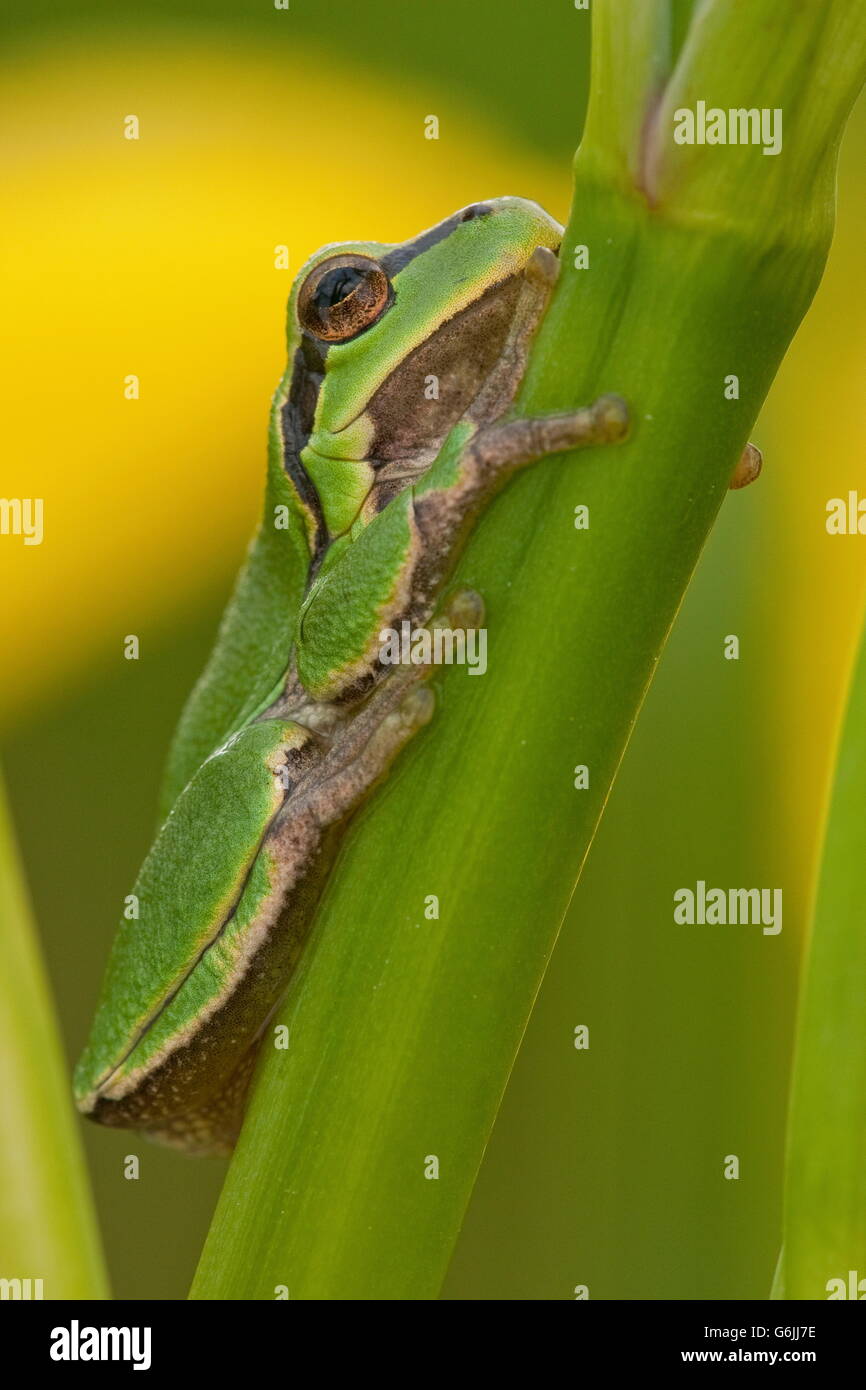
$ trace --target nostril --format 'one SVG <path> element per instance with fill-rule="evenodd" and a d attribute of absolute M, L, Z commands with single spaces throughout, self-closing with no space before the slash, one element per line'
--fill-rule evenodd
<path fill-rule="evenodd" d="M 483 216 L 489 215 L 493 210 L 492 204 L 487 203 L 480 203 L 471 205 L 464 209 L 460 218 L 460 222 L 467 222 Z"/>

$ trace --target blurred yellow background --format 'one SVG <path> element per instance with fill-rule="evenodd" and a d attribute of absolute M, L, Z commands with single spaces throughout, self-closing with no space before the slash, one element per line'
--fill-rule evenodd
<path fill-rule="evenodd" d="M 80 1048 L 120 904 L 149 840 L 159 763 L 184 696 L 202 663 L 261 501 L 268 399 L 282 369 L 284 305 L 293 273 L 319 244 L 352 237 L 401 240 L 468 202 L 507 192 L 535 198 L 562 219 L 585 94 L 587 19 L 562 7 L 439 4 L 420 29 L 389 0 L 268 13 L 252 5 L 141 5 L 133 25 L 98 2 L 67 5 L 61 31 L 42 0 L 7 22 L 0 114 L 6 137 L 7 255 L 3 496 L 45 498 L 43 545 L 0 537 L 3 757 L 69 1055 Z M 833 745 L 864 602 L 863 538 L 827 536 L 826 501 L 866 485 L 866 426 L 862 403 L 866 112 L 861 103 L 842 151 L 838 231 L 825 280 L 753 434 L 766 452 L 760 484 L 727 500 L 652 691 L 546 982 L 499 1121 L 448 1284 L 448 1298 L 570 1298 L 573 1285 L 589 1281 L 592 1297 L 764 1297 L 779 1236 L 781 1151 L 797 968 Z M 183 1297 L 222 1176 L 222 1164 L 192 1164 L 125 1135 L 93 1131 L 86 1136 L 118 1296 Z M 786 908 L 782 937 L 672 937 L 669 893 L 697 877 L 728 884 L 783 884 Z M 591 1013 L 597 1045 L 582 1059 L 569 1044 L 573 1027 Z M 122 1156 L 144 1150 L 141 1182 L 123 1181 Z M 742 1182 L 721 1181 L 722 1155 L 742 1154 Z M 740 662 L 721 659 L 726 633 L 741 635 Z M 140 661 L 123 660 L 123 638 L 140 636 Z M 439 115 L 440 141 L 424 140 L 424 117 Z M 124 139 L 124 118 L 138 115 L 140 139 Z M 140 399 L 124 399 L 129 374 L 140 377 Z M 277 246 L 288 246 L 289 270 L 274 268 Z"/>

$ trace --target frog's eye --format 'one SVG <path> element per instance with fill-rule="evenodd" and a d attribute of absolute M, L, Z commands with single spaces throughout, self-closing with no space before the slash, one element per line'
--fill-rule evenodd
<path fill-rule="evenodd" d="M 310 272 L 299 291 L 297 312 L 301 325 L 316 337 L 327 342 L 345 342 L 373 324 L 393 300 L 393 291 L 389 279 L 377 261 L 363 255 L 341 254 L 323 261 Z"/>

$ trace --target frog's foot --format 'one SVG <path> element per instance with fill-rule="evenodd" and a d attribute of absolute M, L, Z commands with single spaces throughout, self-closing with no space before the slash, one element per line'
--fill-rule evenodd
<path fill-rule="evenodd" d="M 754 481 L 759 475 L 762 469 L 763 457 L 761 451 L 750 442 L 746 446 L 734 470 L 729 483 L 729 489 L 733 490 L 742 488 Z"/>

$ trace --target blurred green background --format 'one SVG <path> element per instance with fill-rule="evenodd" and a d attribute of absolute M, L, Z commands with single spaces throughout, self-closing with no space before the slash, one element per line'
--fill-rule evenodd
<path fill-rule="evenodd" d="M 8 142 L 14 338 L 2 370 L 8 394 L 3 495 L 45 497 L 44 545 L 0 544 L 4 665 L 0 731 L 9 791 L 70 1062 L 82 1044 L 118 911 L 150 840 L 161 760 L 185 695 L 201 666 L 261 501 L 268 399 L 282 367 L 282 317 L 291 275 L 319 243 L 353 237 L 400 240 L 467 202 L 508 192 L 536 198 L 563 219 L 586 94 L 589 17 L 568 3 L 437 0 L 437 5 L 292 1 L 288 12 L 253 3 L 140 3 L 128 14 L 109 4 L 37 2 L 5 11 L 0 105 Z M 866 427 L 859 395 L 864 351 L 862 221 L 866 199 L 866 116 L 861 102 L 843 147 L 838 231 L 825 280 L 753 434 L 766 453 L 761 483 L 726 501 L 657 675 L 556 950 L 504 1102 L 444 1293 L 452 1299 L 567 1299 L 584 1283 L 593 1298 L 764 1298 L 780 1239 L 782 1148 L 796 982 L 832 750 L 864 601 L 862 539 L 825 534 L 825 502 L 866 484 Z M 116 1296 L 185 1297 L 225 1165 L 187 1160 L 126 1135 L 84 1127 Z M 701 879 L 715 885 L 783 887 L 784 931 L 774 938 L 748 927 L 676 927 L 672 893 Z M 141 1154 L 141 1180 L 123 1179 L 123 1155 Z M 126 374 L 141 375 L 141 400 L 123 400 Z M 141 660 L 123 660 L 125 634 L 141 637 Z M 140 142 L 121 138 L 128 113 L 141 119 Z M 427 114 L 440 116 L 440 141 L 422 138 Z M 740 636 L 740 661 L 723 659 L 726 635 Z M 740 1156 L 740 1180 L 724 1180 L 725 1155 Z M 275 245 L 289 246 L 290 272 L 274 269 Z M 576 1025 L 590 1026 L 590 1050 L 574 1050 Z"/>

